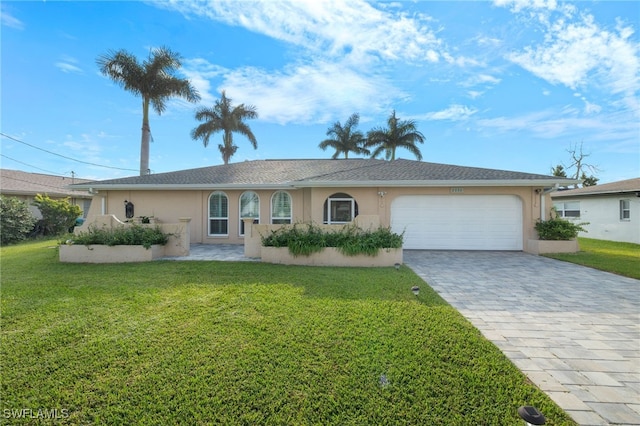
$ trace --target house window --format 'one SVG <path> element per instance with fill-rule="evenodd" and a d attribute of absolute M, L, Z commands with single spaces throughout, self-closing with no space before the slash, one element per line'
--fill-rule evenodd
<path fill-rule="evenodd" d="M 555 203 L 554 206 L 559 216 L 563 218 L 580 218 L 580 202 L 565 202 L 563 203 Z"/>
<path fill-rule="evenodd" d="M 620 200 L 620 220 L 623 221 L 630 221 L 630 200 L 626 199 L 627 200 Z"/>
<path fill-rule="evenodd" d="M 324 208 L 324 217 L 323 219 L 325 224 L 342 224 L 350 222 L 358 215 L 358 207 L 355 201 L 350 195 L 343 193 L 337 193 L 332 195 L 325 201 Z"/>
<path fill-rule="evenodd" d="M 260 204 L 258 195 L 254 191 L 249 191 L 242 194 L 240 198 L 240 234 L 242 237 L 245 233 L 244 224 L 244 219 L 249 218 L 254 218 L 253 223 L 259 223 L 260 208 L 259 205 Z"/>
<path fill-rule="evenodd" d="M 223 192 L 213 192 L 209 198 L 209 227 L 208 234 L 211 236 L 228 236 L 228 198 Z"/>
<path fill-rule="evenodd" d="M 279 191 L 274 193 L 271 199 L 271 224 L 290 224 L 292 221 L 292 209 L 291 196 L 287 192 Z"/>

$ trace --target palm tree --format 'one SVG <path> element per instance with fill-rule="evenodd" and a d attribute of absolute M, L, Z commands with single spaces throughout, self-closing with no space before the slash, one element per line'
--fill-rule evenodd
<path fill-rule="evenodd" d="M 181 97 L 190 102 L 196 102 L 200 100 L 200 95 L 187 79 L 181 79 L 175 76 L 174 72 L 181 67 L 181 56 L 165 47 L 151 49 L 148 59 L 140 64 L 136 57 L 124 50 L 110 51 L 106 54 L 98 57 L 96 61 L 102 74 L 106 75 L 123 88 L 142 98 L 143 111 L 140 162 L 140 176 L 149 173 L 149 144 L 151 137 L 149 121 L 149 106 L 152 105 L 154 110 L 160 115 L 166 110 L 166 100 L 172 97 Z"/>
<path fill-rule="evenodd" d="M 414 120 L 399 121 L 394 110 L 388 119 L 388 128 L 375 128 L 368 132 L 367 137 L 367 147 L 375 147 L 371 155 L 372 159 L 376 157 L 384 151 L 387 160 L 395 160 L 396 148 L 404 148 L 411 152 L 419 160 L 423 159 L 419 148 L 415 145 L 418 143 L 423 143 L 425 139 L 423 134 L 417 130 L 416 125 Z"/>
<path fill-rule="evenodd" d="M 225 91 L 222 91 L 221 99 L 216 101 L 213 108 L 200 108 L 195 115 L 196 120 L 204 122 L 191 131 L 191 135 L 194 140 L 202 139 L 204 147 L 208 146 L 209 139 L 215 132 L 223 131 L 223 143 L 218 145 L 220 151 L 225 165 L 229 162 L 230 158 L 234 155 L 238 147 L 233 142 L 233 131 L 245 135 L 255 149 L 257 149 L 257 140 L 248 125 L 242 121 L 248 119 L 253 119 L 258 117 L 255 106 L 241 104 L 234 107 L 231 104 L 231 99 L 226 97 Z"/>
<path fill-rule="evenodd" d="M 327 130 L 326 135 L 330 137 L 319 144 L 319 148 L 325 150 L 329 147 L 336 150 L 331 159 L 336 159 L 340 154 L 344 154 L 344 158 L 347 159 L 349 152 L 360 154 L 369 155 L 369 151 L 364 147 L 366 140 L 362 132 L 355 130 L 359 122 L 359 113 L 354 113 L 348 118 L 343 127 L 338 120 Z"/>

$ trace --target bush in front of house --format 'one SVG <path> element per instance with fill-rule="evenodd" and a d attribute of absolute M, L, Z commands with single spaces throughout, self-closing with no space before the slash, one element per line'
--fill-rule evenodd
<path fill-rule="evenodd" d="M 387 227 L 380 227 L 374 230 L 364 230 L 354 225 L 342 227 L 334 231 L 326 231 L 314 224 L 295 224 L 291 226 L 272 230 L 269 235 L 262 237 L 262 245 L 268 247 L 288 247 L 290 253 L 295 256 L 308 256 L 313 253 L 322 251 L 325 247 L 336 247 L 343 255 L 354 256 L 362 254 L 373 256 L 377 255 L 379 249 L 388 248 L 401 248 L 403 243 L 403 235 L 394 233 Z"/>
<path fill-rule="evenodd" d="M 6 197 L 0 196 L 0 244 L 5 245 L 24 240 L 32 230 L 35 223 L 36 219 L 31 212 L 27 203 L 15 197 Z"/>
<path fill-rule="evenodd" d="M 36 230 L 38 234 L 48 236 L 56 236 L 68 232 L 74 228 L 77 218 L 82 215 L 82 211 L 79 206 L 71 204 L 68 198 L 60 200 L 54 200 L 45 195 L 37 194 L 34 198 L 33 205 L 39 208 L 43 218 L 37 223 Z"/>
<path fill-rule="evenodd" d="M 538 221 L 535 226 L 535 228 L 539 236 L 540 240 L 571 240 L 576 238 L 579 232 L 588 232 L 581 226 L 588 223 L 575 223 L 557 216 L 545 221 Z"/>
<path fill-rule="evenodd" d="M 88 232 L 82 232 L 74 236 L 72 240 L 73 244 L 94 245 L 105 245 L 109 246 L 122 245 L 141 245 L 147 249 L 154 245 L 166 245 L 171 234 L 164 233 L 159 226 L 152 227 L 137 225 L 130 226 L 123 226 L 111 228 L 98 228 L 94 226 L 89 227 Z"/>

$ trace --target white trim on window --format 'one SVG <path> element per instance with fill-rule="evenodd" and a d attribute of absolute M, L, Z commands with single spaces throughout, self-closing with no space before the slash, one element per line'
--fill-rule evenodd
<path fill-rule="evenodd" d="M 327 198 L 325 202 L 324 213 L 324 224 L 345 224 L 353 221 L 357 214 L 358 207 L 354 198 L 347 194 L 341 193 L 336 193 Z"/>
<path fill-rule="evenodd" d="M 254 219 L 253 223 L 258 224 L 260 219 L 260 201 L 259 197 L 255 192 L 251 191 L 247 191 L 240 195 L 239 202 L 239 235 L 244 236 L 244 219 L 248 218 L 252 218 Z"/>
<path fill-rule="evenodd" d="M 208 222 L 207 226 L 208 236 L 220 237 L 224 237 L 229 235 L 228 231 L 229 227 L 229 203 L 228 197 L 224 192 L 216 191 L 210 194 L 208 202 Z"/>
<path fill-rule="evenodd" d="M 554 206 L 557 212 L 559 217 L 571 219 L 575 219 L 580 218 L 580 201 L 571 201 L 569 202 L 564 202 L 554 203 Z"/>
<path fill-rule="evenodd" d="M 271 199 L 271 224 L 292 224 L 292 199 L 290 194 L 284 191 L 278 191 L 273 193 Z"/>
<path fill-rule="evenodd" d="M 620 210 L 619 208 L 620 220 L 623 221 L 630 221 L 631 219 L 630 200 L 628 199 L 622 199 L 619 204 Z"/>

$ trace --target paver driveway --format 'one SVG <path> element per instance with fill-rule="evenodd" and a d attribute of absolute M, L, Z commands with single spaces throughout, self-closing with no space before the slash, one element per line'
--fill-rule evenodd
<path fill-rule="evenodd" d="M 640 281 L 560 261 L 519 252 L 472 252 L 404 250 L 404 261 L 446 300 L 455 307 L 508 356 L 528 377 L 581 425 L 640 425 Z"/>

